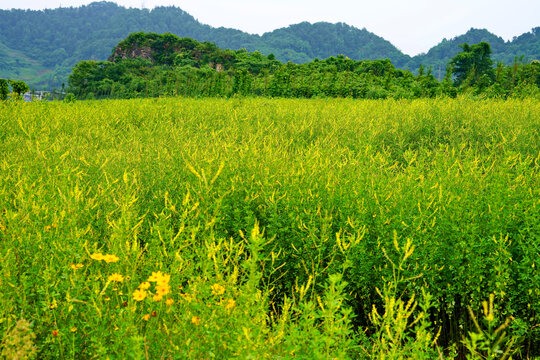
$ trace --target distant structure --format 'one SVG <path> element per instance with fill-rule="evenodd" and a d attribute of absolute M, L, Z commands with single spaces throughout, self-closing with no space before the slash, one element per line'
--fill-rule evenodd
<path fill-rule="evenodd" d="M 28 102 L 33 101 L 35 101 L 48 100 L 50 96 L 50 92 L 46 91 L 38 91 L 30 92 L 30 91 L 23 94 L 23 100 Z"/>

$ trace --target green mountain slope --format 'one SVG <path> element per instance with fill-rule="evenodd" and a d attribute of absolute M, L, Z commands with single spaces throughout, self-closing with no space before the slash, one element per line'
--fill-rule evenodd
<path fill-rule="evenodd" d="M 359 29 L 343 23 L 332 24 L 323 22 L 312 24 L 304 22 L 274 31 L 262 36 L 259 50 L 264 53 L 273 52 L 279 60 L 285 61 L 289 60 L 299 63 L 307 62 L 317 58 L 324 59 L 341 53 L 353 59 L 379 59 L 390 58 L 394 64 L 409 60 L 409 56 L 403 54 L 396 47 L 386 40 L 364 29 Z"/>
<path fill-rule="evenodd" d="M 471 30 L 466 34 L 451 40 L 445 40 L 427 53 L 412 58 L 402 53 L 388 41 L 364 29 L 360 29 L 341 23 L 336 24 L 322 23 L 311 24 L 306 22 L 273 31 L 260 36 L 226 28 L 215 28 L 200 23 L 189 14 L 177 7 L 158 7 L 152 10 L 121 7 L 111 2 L 95 2 L 85 6 L 74 8 L 62 8 L 40 11 L 16 10 L 0 10 L 0 42 L 4 45 L 0 51 L 0 77 L 24 78 L 32 87 L 59 88 L 66 79 L 75 63 L 87 59 L 104 60 L 109 57 L 114 46 L 131 33 L 138 32 L 172 33 L 182 37 L 188 37 L 201 41 L 209 41 L 224 49 L 237 49 L 244 48 L 250 51 L 258 50 L 264 54 L 273 53 L 278 60 L 304 63 L 312 60 L 342 54 L 352 59 L 368 59 L 389 58 L 395 66 L 415 71 L 421 64 L 444 69 L 448 59 L 459 51 L 459 44 L 464 42 L 475 43 L 486 39 L 493 46 L 495 60 L 512 61 L 515 56 L 526 55 L 527 59 L 540 58 L 539 28 L 517 38 L 512 42 L 506 42 L 484 30 Z"/>
<path fill-rule="evenodd" d="M 412 70 L 416 70 L 421 64 L 427 67 L 431 66 L 436 74 L 440 68 L 443 75 L 448 61 L 457 54 L 461 50 L 460 45 L 464 43 L 475 44 L 484 41 L 489 43 L 493 52 L 492 57 L 495 61 L 500 61 L 507 64 L 512 63 L 516 57 L 523 57 L 522 61 L 529 62 L 540 57 L 540 26 L 530 32 L 521 35 L 508 42 L 484 29 L 471 29 L 466 33 L 449 40 L 445 39 L 440 43 L 431 49 L 425 54 L 418 55 L 413 58 L 402 67 Z"/>
<path fill-rule="evenodd" d="M 50 71 L 36 60 L 31 59 L 21 52 L 10 48 L 0 42 L 0 78 L 6 78 L 19 79 L 31 82 L 45 75 Z"/>

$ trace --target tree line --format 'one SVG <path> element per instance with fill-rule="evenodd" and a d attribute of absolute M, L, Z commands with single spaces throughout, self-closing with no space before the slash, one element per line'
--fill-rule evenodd
<path fill-rule="evenodd" d="M 171 96 L 254 96 L 302 98 L 325 97 L 345 97 L 370 99 L 401 98 L 407 99 L 444 96 L 454 97 L 460 94 L 502 98 L 513 97 L 538 96 L 540 85 L 540 62 L 536 60 L 526 63 L 516 60 L 512 65 L 495 64 L 491 58 L 491 47 L 486 41 L 473 45 L 463 44 L 459 53 L 447 64 L 445 77 L 440 81 L 435 77 L 431 68 L 420 67 L 418 74 L 397 68 L 388 60 L 353 60 L 343 55 L 339 55 L 322 60 L 316 59 L 306 64 L 282 63 L 271 54 L 266 56 L 257 51 L 251 53 L 244 50 L 224 50 L 209 42 L 198 42 L 189 38 L 180 38 L 172 34 L 134 33 L 116 47 L 109 61 L 82 61 L 75 66 L 69 78 L 67 91 L 82 99 L 105 98 L 125 98 Z M 145 49 L 144 58 L 131 56 L 141 49 Z"/>

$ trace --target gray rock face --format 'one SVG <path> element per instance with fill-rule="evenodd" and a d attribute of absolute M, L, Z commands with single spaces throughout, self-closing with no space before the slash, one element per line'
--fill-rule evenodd
<path fill-rule="evenodd" d="M 113 62 L 123 59 L 133 58 L 134 59 L 140 57 L 149 60 L 154 63 L 153 55 L 153 51 L 151 47 L 147 46 L 133 46 L 126 49 L 120 47 L 116 47 L 113 55 L 107 60 Z"/>

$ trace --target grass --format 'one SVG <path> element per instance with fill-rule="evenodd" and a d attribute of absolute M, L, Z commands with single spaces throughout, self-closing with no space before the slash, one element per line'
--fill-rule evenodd
<path fill-rule="evenodd" d="M 537 269 L 540 243 L 540 102 L 536 100 L 474 101 L 466 98 L 434 100 L 396 101 L 224 99 L 172 99 L 91 101 L 74 103 L 0 103 L 0 315 L 1 353 L 8 358 L 16 348 L 41 358 L 172 358 L 443 358 L 532 357 L 540 355 L 540 275 Z"/>

